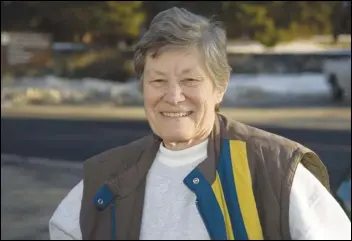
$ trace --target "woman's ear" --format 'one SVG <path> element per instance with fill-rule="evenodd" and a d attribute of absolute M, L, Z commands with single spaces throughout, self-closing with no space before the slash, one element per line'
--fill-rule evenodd
<path fill-rule="evenodd" d="M 225 94 L 227 90 L 230 77 L 230 74 L 228 74 L 225 83 L 222 84 L 220 88 L 218 88 L 217 95 L 217 102 L 220 103 L 221 103 Z"/>

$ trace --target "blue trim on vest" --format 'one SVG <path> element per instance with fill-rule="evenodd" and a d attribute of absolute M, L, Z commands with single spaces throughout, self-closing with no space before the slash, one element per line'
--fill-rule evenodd
<path fill-rule="evenodd" d="M 210 185 L 206 180 L 200 171 L 196 167 L 184 180 L 184 184 L 191 190 L 195 193 L 197 197 L 196 204 L 202 218 L 209 234 L 212 239 L 217 240 L 227 240 L 224 218 L 222 212 Z M 194 182 L 198 178 L 199 182 Z"/>
<path fill-rule="evenodd" d="M 94 204 L 96 208 L 100 211 L 104 210 L 111 202 L 115 197 L 114 193 L 112 192 L 106 184 L 103 184 L 97 192 L 93 199 Z"/>
<path fill-rule="evenodd" d="M 112 240 L 117 240 L 116 225 L 115 207 L 115 205 L 116 204 L 112 203 L 111 208 L 111 219 L 112 231 L 111 229 L 112 233 Z"/>
<path fill-rule="evenodd" d="M 219 177 L 222 185 L 227 206 L 232 225 L 233 232 L 235 240 L 248 240 L 248 237 L 244 223 L 241 211 L 238 200 L 237 192 L 236 190 L 232 165 L 232 161 L 237 161 L 235 160 L 231 160 L 230 145 L 230 141 L 226 139 L 222 139 L 221 144 L 221 150 L 219 163 L 218 170 Z"/>
<path fill-rule="evenodd" d="M 111 210 L 111 231 L 112 239 L 115 240 L 117 239 L 116 230 L 116 224 L 115 209 L 115 205 L 113 201 L 115 197 L 114 193 L 112 192 L 106 184 L 103 184 L 99 189 L 95 195 L 93 199 L 93 202 L 96 208 L 100 211 L 103 211 L 112 201 Z"/>

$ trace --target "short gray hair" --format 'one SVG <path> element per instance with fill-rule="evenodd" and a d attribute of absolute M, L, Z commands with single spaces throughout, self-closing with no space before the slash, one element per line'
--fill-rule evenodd
<path fill-rule="evenodd" d="M 197 47 L 199 51 L 203 56 L 206 69 L 212 80 L 215 88 L 225 88 L 231 71 L 227 58 L 226 45 L 226 32 L 221 26 L 219 22 L 213 21 L 204 17 L 190 12 L 182 8 L 173 7 L 157 14 L 152 20 L 148 30 L 136 45 L 134 57 L 134 67 L 138 78 L 142 81 L 145 62 L 147 54 L 151 53 L 153 57 L 157 56 L 166 46 Z"/>

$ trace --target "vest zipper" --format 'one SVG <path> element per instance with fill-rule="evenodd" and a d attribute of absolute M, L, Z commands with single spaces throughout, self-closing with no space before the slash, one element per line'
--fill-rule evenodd
<path fill-rule="evenodd" d="M 115 206 L 114 201 L 111 205 L 111 219 L 112 231 L 111 229 L 112 233 L 112 240 L 117 240 L 116 229 L 116 223 L 115 210 Z"/>

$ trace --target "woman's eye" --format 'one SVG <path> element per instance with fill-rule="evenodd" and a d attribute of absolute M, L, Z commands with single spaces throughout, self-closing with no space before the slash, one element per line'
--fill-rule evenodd
<path fill-rule="evenodd" d="M 197 84 L 199 81 L 196 79 L 190 78 L 186 78 L 188 79 L 184 79 L 183 82 L 187 83 L 185 84 L 193 85 Z"/>
<path fill-rule="evenodd" d="M 152 80 L 152 82 L 157 83 L 161 83 L 165 81 L 164 79 L 154 79 L 156 80 Z"/>

